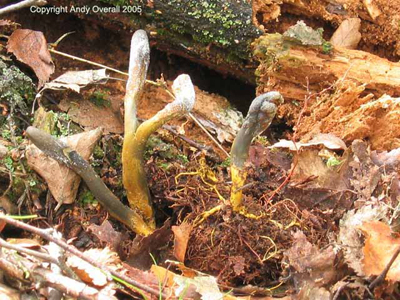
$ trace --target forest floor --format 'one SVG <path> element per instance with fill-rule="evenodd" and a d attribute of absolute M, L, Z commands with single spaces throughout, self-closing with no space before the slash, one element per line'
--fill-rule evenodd
<path fill-rule="evenodd" d="M 193 112 L 200 120 L 212 122 L 207 128 L 216 138 L 215 144 L 189 116 L 173 121 L 150 138 L 145 153 L 145 170 L 155 212 L 157 231 L 149 237 L 141 237 L 108 215 L 84 183 L 79 184 L 72 171 L 49 162 L 45 155 L 34 152 L 24 131 L 31 125 L 48 129 L 57 139 L 102 127 L 102 134 L 76 141 L 89 150 L 86 158 L 111 191 L 126 205 L 126 194 L 122 182 L 123 104 L 127 76 L 107 71 L 111 79 L 82 85 L 80 91 L 48 89 L 35 98 L 38 85 L 43 86 L 50 76 L 34 72 L 7 52 L 7 39 L 0 39 L 0 89 L 14 92 L 0 98 L 0 204 L 9 215 L 36 216 L 24 222 L 41 229 L 54 228 L 63 235 L 54 237 L 57 241 L 68 240 L 66 259 L 68 267 L 61 272 L 51 271 L 37 254 L 20 251 L 22 268 L 16 270 L 8 265 L 18 263 L 9 244 L 55 257 L 49 231 L 40 236 L 16 223 L 9 224 L 2 230 L 0 266 L 4 273 L 0 288 L 17 299 L 24 294 L 34 294 L 41 299 L 50 299 L 51 287 L 66 292 L 69 288 L 65 278 L 83 282 L 92 289 L 81 297 L 105 296 L 109 299 L 158 299 L 160 293 L 164 298 L 199 299 L 394 299 L 399 296 L 398 286 L 400 241 L 398 224 L 400 219 L 399 140 L 400 100 L 389 96 L 377 97 L 365 95 L 363 89 L 343 77 L 316 93 L 311 92 L 301 104 L 285 103 L 267 132 L 255 139 L 249 151 L 247 184 L 243 187 L 244 205 L 253 218 L 234 212 L 229 202 L 232 182 L 229 154 L 232 142 L 251 101 L 255 97 L 256 88 L 218 74 L 178 57 L 152 50 L 148 79 L 162 84 L 146 84 L 144 95 L 138 104 L 139 119 L 149 119 L 173 100 L 166 91 L 178 74 L 188 73 L 196 87 L 197 102 Z M 22 14 L 0 22 L 0 33 L 9 36 L 19 28 L 42 31 L 46 38 L 42 46 L 55 41 L 67 32 L 76 31 L 61 41 L 56 50 L 125 72 L 129 62 L 129 42 L 124 35 L 97 27 L 72 16 L 38 19 Z M 139 284 L 137 288 L 120 279 L 113 280 L 73 257 L 69 252 L 72 245 L 91 258 Z M 51 58 L 55 66 L 51 80 L 69 71 L 99 69 L 89 63 L 52 53 Z M 61 282 L 51 282 L 55 273 L 64 276 Z M 216 110 L 226 112 L 227 118 L 214 117 Z M 6 77 L 18 80 L 18 86 L 5 81 Z M 15 40 L 17 49 L 26 47 L 21 40 Z M 261 80 L 257 91 L 263 91 L 267 83 Z M 209 215 L 203 214 L 216 207 L 221 209 Z M 44 287 L 34 286 L 40 276 Z M 31 56 L 31 63 L 44 58 Z M 71 268 L 78 276 L 69 276 Z"/>

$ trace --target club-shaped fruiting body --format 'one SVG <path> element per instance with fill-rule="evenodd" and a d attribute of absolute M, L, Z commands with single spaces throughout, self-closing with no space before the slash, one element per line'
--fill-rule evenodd
<path fill-rule="evenodd" d="M 30 126 L 26 131 L 28 137 L 39 149 L 49 156 L 73 170 L 79 175 L 80 175 L 96 198 L 110 214 L 112 216 L 126 225 L 134 231 L 142 235 L 149 235 L 153 230 L 146 224 L 138 213 L 125 206 L 108 188 L 86 160 L 81 157 L 76 151 L 70 149 L 66 144 L 61 141 L 56 139 L 47 133 L 34 127 Z"/>
<path fill-rule="evenodd" d="M 146 32 L 143 30 L 138 30 L 132 35 L 131 44 L 129 66 L 129 76 L 126 87 L 126 92 L 124 101 L 125 111 L 124 125 L 125 129 L 125 135 L 136 131 L 138 125 L 137 116 L 137 107 L 136 109 L 137 102 L 141 95 L 145 84 L 150 58 L 150 48 L 148 38 Z"/>
<path fill-rule="evenodd" d="M 230 202 L 235 211 L 240 211 L 242 200 L 242 191 L 241 189 L 245 183 L 247 177 L 247 173 L 244 167 L 249 154 L 250 145 L 253 139 L 268 128 L 275 116 L 279 104 L 283 103 L 283 98 L 279 92 L 271 91 L 255 98 L 251 104 L 247 115 L 240 130 L 233 143 L 231 151 L 231 171 L 232 185 Z"/>
<path fill-rule="evenodd" d="M 142 93 L 149 62 L 149 49 L 147 35 L 143 30 L 136 31 L 132 39 L 129 73 L 129 77 L 125 99 L 125 132 L 122 157 L 123 171 L 123 182 L 131 208 L 137 211 L 143 218 L 150 228 L 155 229 L 154 213 L 151 203 L 150 193 L 144 168 L 143 156 L 145 151 L 145 146 L 150 135 L 171 119 L 184 115 L 192 109 L 195 99 L 195 93 L 193 85 L 188 75 L 180 75 L 174 82 L 172 87 L 176 97 L 175 101 L 169 104 L 150 119 L 137 126 L 136 108 L 136 104 Z"/>

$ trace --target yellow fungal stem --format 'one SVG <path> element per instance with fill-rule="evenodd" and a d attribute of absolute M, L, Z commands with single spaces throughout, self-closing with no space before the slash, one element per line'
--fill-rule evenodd
<path fill-rule="evenodd" d="M 156 229 L 153 210 L 151 204 L 150 193 L 147 184 L 146 175 L 143 168 L 143 151 L 137 147 L 141 142 L 136 135 L 138 126 L 137 115 L 137 104 L 143 92 L 144 85 L 146 80 L 148 65 L 149 65 L 150 49 L 146 32 L 142 30 L 137 30 L 132 37 L 129 70 L 129 77 L 126 88 L 126 92 L 124 102 L 125 107 L 124 128 L 124 140 L 122 154 L 123 176 L 123 183 L 126 190 L 130 207 L 143 217 L 144 221 L 152 231 Z M 146 144 L 147 139 L 142 143 Z"/>
<path fill-rule="evenodd" d="M 231 174 L 232 184 L 231 197 L 230 199 L 233 210 L 237 212 L 241 211 L 242 205 L 242 187 L 244 186 L 247 176 L 247 172 L 242 168 L 240 168 L 232 164 L 231 169 Z"/>
<path fill-rule="evenodd" d="M 148 188 L 146 175 L 144 169 L 144 163 L 143 158 L 147 141 L 150 135 L 171 119 L 184 115 L 193 108 L 195 100 L 195 93 L 193 85 L 188 75 L 182 74 L 175 79 L 172 89 L 175 93 L 176 99 L 165 107 L 154 116 L 137 127 L 136 131 L 132 131 L 132 127 L 125 126 L 126 131 L 124 141 L 122 161 L 124 170 L 123 175 L 123 181 L 131 208 L 137 210 L 143 217 L 150 228 L 155 229 L 154 213 L 152 208 L 149 188 Z M 131 104 L 130 108 L 129 116 L 133 117 L 135 107 Z M 140 96 L 136 93 L 134 99 Z M 126 100 L 131 101 L 132 99 L 126 97 Z M 132 121 L 131 126 L 136 125 Z M 140 77 L 144 81 L 144 78 Z"/>
<path fill-rule="evenodd" d="M 141 214 L 148 226 L 153 230 L 156 228 L 155 224 L 153 208 L 152 208 L 149 188 L 148 188 L 146 175 L 144 171 L 143 160 L 143 152 L 138 147 L 138 137 L 134 134 L 130 134 L 124 137 L 124 143 L 122 160 L 123 168 L 123 183 L 126 190 L 129 204 L 131 208 Z"/>

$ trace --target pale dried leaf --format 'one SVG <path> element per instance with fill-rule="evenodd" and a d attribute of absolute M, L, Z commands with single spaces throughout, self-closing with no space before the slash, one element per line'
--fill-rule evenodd
<path fill-rule="evenodd" d="M 13 288 L 6 286 L 8 285 L 2 284 L 0 282 L 0 291 L 1 299 L 4 300 L 21 300 L 21 292 L 17 290 L 11 289 Z"/>
<path fill-rule="evenodd" d="M 361 34 L 359 31 L 361 24 L 361 20 L 358 18 L 350 18 L 343 21 L 333 35 L 330 41 L 331 41 L 332 45 L 349 49 L 356 49 L 358 44 L 361 39 Z"/>
<path fill-rule="evenodd" d="M 363 246 L 363 243 L 361 239 L 360 231 L 357 229 L 365 222 L 380 220 L 384 218 L 387 210 L 387 207 L 383 205 L 379 205 L 374 207 L 370 206 L 364 206 L 357 211 L 353 210 L 347 212 L 340 221 L 340 229 L 337 241 L 339 245 L 343 250 L 345 261 L 358 275 L 363 276 L 364 274 L 362 262 L 363 256 L 362 250 Z"/>
<path fill-rule="evenodd" d="M 318 134 L 310 141 L 305 143 L 299 142 L 295 143 L 289 140 L 281 140 L 273 145 L 267 148 L 287 148 L 292 151 L 296 151 L 303 147 L 309 147 L 319 145 L 324 145 L 326 148 L 334 150 L 343 150 L 347 149 L 345 143 L 339 138 L 332 134 Z"/>
<path fill-rule="evenodd" d="M 41 244 L 37 241 L 32 239 L 22 238 L 10 238 L 6 240 L 8 243 L 19 246 L 24 248 L 33 249 L 39 249 L 41 248 Z"/>
<path fill-rule="evenodd" d="M 15 55 L 17 59 L 31 67 L 34 71 L 39 80 L 38 88 L 42 87 L 49 79 L 55 68 L 48 50 L 46 40 L 42 32 L 25 29 L 18 29 L 13 32 L 8 41 L 7 50 Z"/>
<path fill-rule="evenodd" d="M 373 0 L 363 0 L 363 3 L 368 12 L 368 13 L 372 19 L 373 20 L 375 21 L 382 13 L 380 9 L 378 7 L 374 2 Z"/>
<path fill-rule="evenodd" d="M 67 72 L 50 82 L 45 84 L 44 89 L 53 89 L 55 90 L 70 89 L 80 94 L 80 89 L 90 84 L 97 84 L 104 83 L 110 78 L 106 74 L 106 69 L 100 69 L 98 70 L 71 71 Z"/>
<path fill-rule="evenodd" d="M 67 265 L 78 275 L 80 279 L 86 283 L 101 287 L 105 286 L 109 281 L 106 275 L 103 271 L 81 259 L 75 256 L 72 256 L 67 259 Z M 107 247 L 103 249 L 91 249 L 84 252 L 85 255 L 96 259 L 96 261 L 100 261 L 104 265 L 115 269 L 120 263 L 120 261 L 116 253 L 111 251 Z"/>
<path fill-rule="evenodd" d="M 81 179 L 76 173 L 64 165 L 49 157 L 36 147 L 36 146 L 32 144 L 27 147 L 26 152 L 27 161 L 29 166 L 43 177 L 56 201 L 60 203 L 67 204 L 73 203 L 75 199 Z M 102 134 L 102 129 L 98 127 L 98 129 L 66 137 L 61 138 L 71 149 L 76 150 L 84 159 L 88 160 L 94 148 L 94 147 Z"/>

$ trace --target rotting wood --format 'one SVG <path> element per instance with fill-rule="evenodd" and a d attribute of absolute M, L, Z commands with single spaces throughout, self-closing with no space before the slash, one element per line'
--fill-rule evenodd
<path fill-rule="evenodd" d="M 256 55 L 261 63 L 257 71 L 260 76 L 258 89 L 259 93 L 274 89 L 279 91 L 287 99 L 302 101 L 311 93 L 317 93 L 333 84 L 337 80 L 344 78 L 360 84 L 366 84 L 365 92 L 374 94 L 379 96 L 385 93 L 392 96 L 400 96 L 400 63 L 395 63 L 363 51 L 336 48 L 326 54 L 316 47 L 305 46 L 287 41 L 283 35 L 277 34 L 268 34 L 255 41 L 253 45 Z"/>

